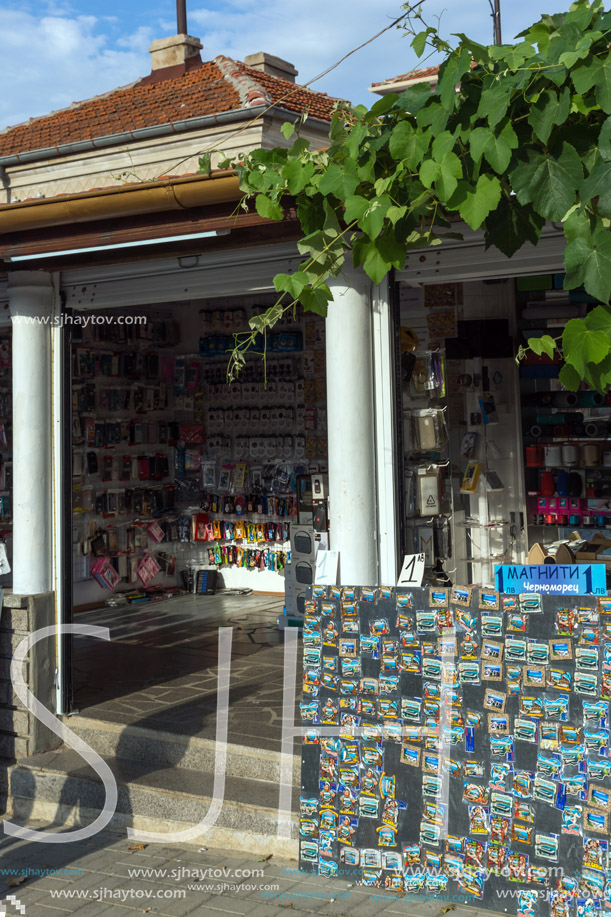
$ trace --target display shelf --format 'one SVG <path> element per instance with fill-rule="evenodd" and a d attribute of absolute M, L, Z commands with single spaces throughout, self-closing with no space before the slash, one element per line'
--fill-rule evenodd
<path fill-rule="evenodd" d="M 402 390 L 404 479 L 406 498 L 404 513 L 407 541 L 406 549 L 408 553 L 425 553 L 426 578 L 432 582 L 440 564 L 451 562 L 454 539 L 452 531 L 453 513 L 451 478 L 451 465 L 449 460 L 448 439 L 445 354 L 438 349 L 417 351 L 410 354 Z"/>
<path fill-rule="evenodd" d="M 584 527 L 590 533 L 607 530 L 607 518 L 611 529 L 611 514 L 601 505 L 604 495 L 594 496 L 592 492 L 596 479 L 598 490 L 607 475 L 611 475 L 611 467 L 605 465 L 603 455 L 611 449 L 611 432 L 609 404 L 597 394 L 584 390 L 574 393 L 566 392 L 547 364 L 541 363 L 528 367 L 532 372 L 520 373 L 521 398 L 523 425 L 522 443 L 533 459 L 536 448 L 569 444 L 577 454 L 577 463 L 567 464 L 562 461 L 526 465 L 528 508 L 528 547 L 543 538 L 557 541 L 560 531 L 570 532 L 583 527 L 566 521 L 570 515 L 580 520 L 582 516 L 604 518 L 605 524 Z M 546 311 L 545 323 L 539 317 L 536 321 L 539 327 L 562 327 L 563 321 L 554 312 L 559 303 L 555 291 L 562 287 L 563 275 L 546 275 L 547 285 L 544 291 L 537 289 L 538 281 L 532 282 L 533 289 L 529 291 L 527 280 L 523 279 L 516 295 L 519 328 L 523 328 L 528 322 L 520 321 L 521 313 L 536 301 L 538 308 Z M 557 474 L 579 475 L 582 481 L 582 493 L 578 496 L 558 495 L 557 490 L 550 496 L 540 493 L 540 475 L 545 473 L 550 484 L 549 474 L 554 474 L 554 487 L 558 487 Z M 585 297 L 583 302 L 571 302 L 583 317 L 596 306 Z M 595 456 L 578 454 L 589 446 L 595 446 L 600 455 L 597 463 Z M 554 522 L 538 521 L 544 517 L 554 518 Z M 532 432 L 532 427 L 540 428 L 541 435 Z M 597 435 L 587 436 L 586 427 Z M 564 501 L 564 505 L 558 506 L 555 501 Z M 560 429 L 566 429 L 564 434 L 558 435 Z"/>

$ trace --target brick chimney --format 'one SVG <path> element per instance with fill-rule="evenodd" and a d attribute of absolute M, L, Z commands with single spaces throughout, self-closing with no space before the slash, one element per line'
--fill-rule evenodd
<path fill-rule="evenodd" d="M 199 39 L 185 34 L 179 34 L 154 41 L 149 48 L 152 58 L 152 75 L 157 76 L 159 71 L 169 71 L 164 76 L 176 75 L 202 63 L 199 51 L 203 49 L 203 45 Z"/>
<path fill-rule="evenodd" d="M 290 81 L 294 83 L 298 72 L 292 63 L 280 58 L 265 52 L 257 52 L 257 53 L 245 56 L 244 61 L 245 65 L 251 68 L 278 78 Z"/>

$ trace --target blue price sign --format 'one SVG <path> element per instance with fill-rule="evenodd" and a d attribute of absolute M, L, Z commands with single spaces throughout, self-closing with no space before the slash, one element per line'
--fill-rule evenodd
<path fill-rule="evenodd" d="M 512 594 L 538 593 L 558 596 L 569 595 L 587 595 L 606 596 L 606 569 L 604 564 L 586 564 L 564 565 L 495 565 L 495 588 L 499 593 Z"/>

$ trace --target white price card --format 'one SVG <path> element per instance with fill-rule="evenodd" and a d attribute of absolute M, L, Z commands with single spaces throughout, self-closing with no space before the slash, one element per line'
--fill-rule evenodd
<path fill-rule="evenodd" d="M 398 579 L 397 586 L 406 586 L 417 587 L 421 586 L 425 567 L 425 553 L 413 554 L 405 555 L 403 565 Z"/>
<path fill-rule="evenodd" d="M 337 585 L 337 580 L 339 556 L 339 551 L 326 550 L 321 546 L 317 552 L 316 559 L 315 577 L 314 582 L 319 585 Z"/>

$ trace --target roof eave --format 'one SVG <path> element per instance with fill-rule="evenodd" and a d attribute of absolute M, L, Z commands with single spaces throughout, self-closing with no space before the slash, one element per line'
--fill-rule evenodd
<path fill-rule="evenodd" d="M 112 219 L 154 213 L 188 210 L 195 207 L 241 200 L 238 176 L 232 171 L 220 171 L 209 175 L 201 175 L 163 178 L 156 181 L 95 190 L 48 199 L 32 200 L 0 206 L 0 233 L 15 232 L 74 223 L 87 223 L 95 220 Z"/>
<path fill-rule="evenodd" d="M 275 104 L 270 106 L 262 105 L 225 111 L 136 129 L 34 150 L 27 150 L 0 156 L 0 168 L 4 168 L 44 161 L 63 156 L 77 155 L 83 153 L 174 134 L 182 134 L 186 132 L 224 126 L 228 124 L 251 120 L 255 121 L 262 116 L 278 116 L 290 121 L 297 121 L 300 117 L 299 113 L 283 108 L 281 104 Z M 329 121 L 309 115 L 307 120 L 328 129 Z"/>

